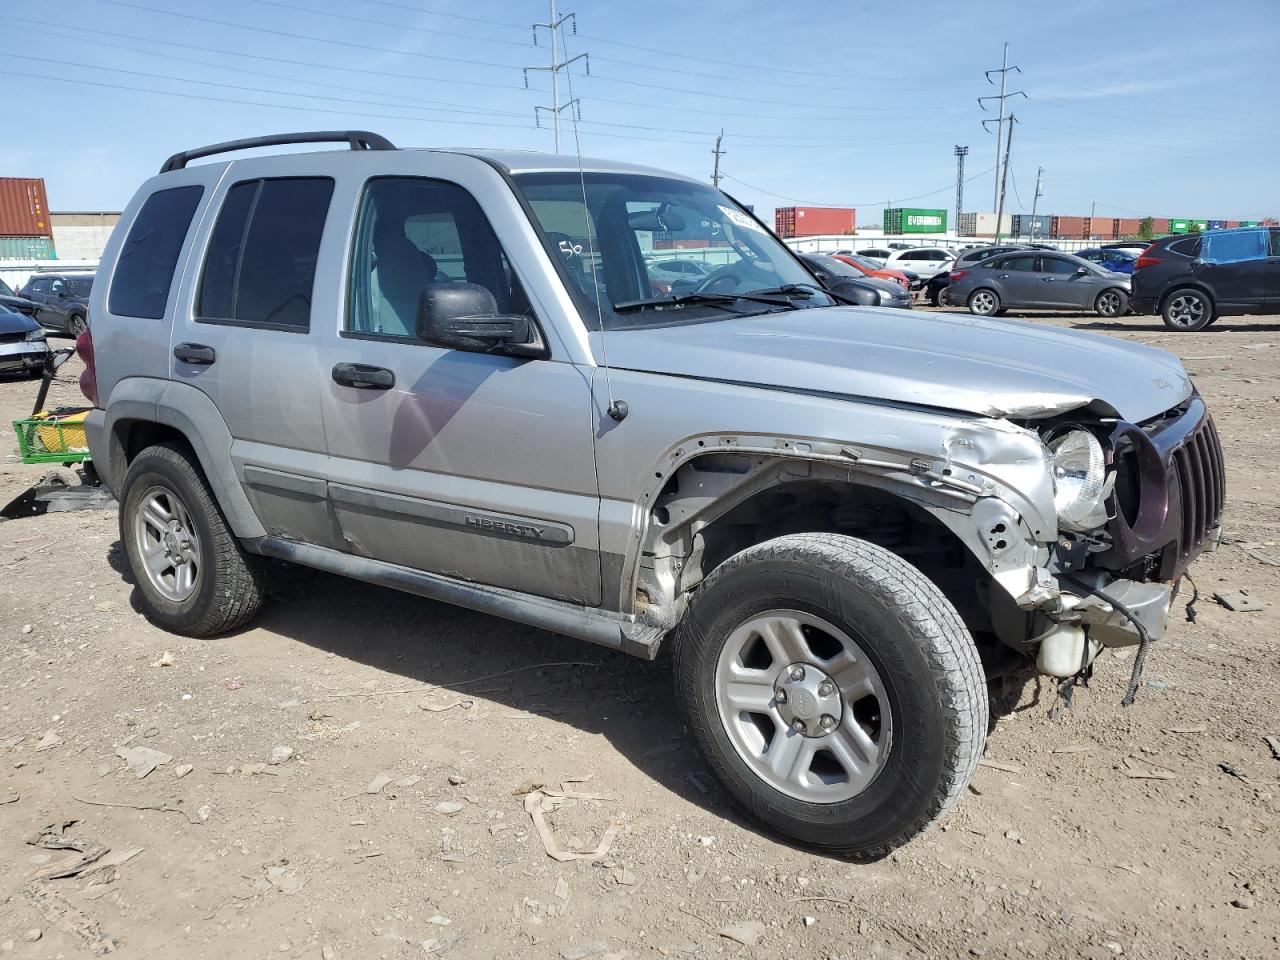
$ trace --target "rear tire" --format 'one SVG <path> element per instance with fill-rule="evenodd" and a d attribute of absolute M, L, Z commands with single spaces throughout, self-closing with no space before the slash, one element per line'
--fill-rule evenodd
<path fill-rule="evenodd" d="M 919 834 L 951 807 L 970 780 L 983 748 L 988 716 L 987 689 L 974 642 L 953 606 L 933 583 L 896 555 L 869 542 L 842 535 L 816 533 L 783 536 L 749 548 L 724 562 L 703 582 L 676 632 L 674 650 L 677 696 L 691 730 L 727 793 L 760 823 L 791 838 L 863 861 L 878 859 Z"/>
<path fill-rule="evenodd" d="M 1111 319 L 1123 316 L 1128 310 L 1128 297 L 1123 290 L 1112 288 L 1103 291 L 1097 296 L 1094 306 L 1095 313 L 1101 317 Z"/>
<path fill-rule="evenodd" d="M 260 608 L 264 593 L 262 560 L 245 552 L 228 527 L 208 485 L 188 449 L 178 444 L 161 444 L 144 449 L 130 464 L 122 485 L 119 516 L 120 534 L 147 618 L 164 629 L 189 636 L 204 637 L 227 632 L 247 622 Z"/>
<path fill-rule="evenodd" d="M 75 314 L 71 316 L 69 323 L 69 331 L 72 336 L 78 338 L 87 328 L 87 324 L 85 316 L 79 314 Z"/>
<path fill-rule="evenodd" d="M 989 288 L 980 288 L 972 293 L 969 298 L 968 306 L 971 313 L 980 316 L 995 316 L 1001 309 L 1001 302 L 998 294 Z"/>
<path fill-rule="evenodd" d="M 1162 305 L 1161 316 L 1166 326 L 1172 329 L 1185 332 L 1193 332 L 1202 330 L 1211 324 L 1216 318 L 1214 304 L 1207 294 L 1197 288 L 1178 288 L 1167 295 Z"/>

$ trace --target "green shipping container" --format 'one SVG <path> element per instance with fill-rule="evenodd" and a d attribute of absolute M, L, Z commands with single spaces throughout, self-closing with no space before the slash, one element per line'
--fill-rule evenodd
<path fill-rule="evenodd" d="M 918 234 L 945 233 L 947 228 L 947 211 L 943 209 L 885 208 L 883 218 L 883 229 L 886 234 Z"/>
<path fill-rule="evenodd" d="M 1169 222 L 1169 232 L 1175 234 L 1184 234 L 1189 232 L 1190 228 L 1190 221 L 1185 219 L 1171 219 Z"/>
<path fill-rule="evenodd" d="M 1190 223 L 1190 228 L 1198 231 L 1199 232 L 1203 232 L 1207 230 L 1209 225 L 1209 220 L 1192 220 Z"/>
<path fill-rule="evenodd" d="M 1259 221 L 1243 220 L 1239 222 L 1239 226 L 1244 227 L 1255 227 L 1259 225 Z"/>
<path fill-rule="evenodd" d="M 7 260 L 56 260 L 56 254 L 52 239 L 48 237 L 30 237 L 0 236 L 0 261 Z"/>

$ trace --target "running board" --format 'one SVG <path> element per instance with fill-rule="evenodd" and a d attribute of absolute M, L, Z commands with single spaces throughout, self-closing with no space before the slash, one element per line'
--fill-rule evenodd
<path fill-rule="evenodd" d="M 245 547 L 255 553 L 451 604 L 593 643 L 649 660 L 655 659 L 665 632 L 622 615 L 488 585 L 472 583 L 314 545 L 272 537 L 244 541 Z"/>

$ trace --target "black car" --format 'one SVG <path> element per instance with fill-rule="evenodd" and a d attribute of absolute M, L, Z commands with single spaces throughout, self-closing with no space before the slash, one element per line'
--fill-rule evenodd
<path fill-rule="evenodd" d="M 0 308 L 26 315 L 34 318 L 38 312 L 39 305 L 19 295 L 4 281 L 0 279 Z"/>
<path fill-rule="evenodd" d="M 951 269 L 966 269 L 994 256 L 1022 249 L 1029 249 L 1028 245 L 1016 244 L 1005 244 L 1001 245 L 986 245 L 970 247 L 963 251 Z M 945 306 L 941 293 L 950 281 L 950 271 L 944 271 L 929 279 L 924 288 L 926 298 L 934 306 Z"/>
<path fill-rule="evenodd" d="M 857 269 L 841 260 L 826 255 L 800 254 L 799 258 L 820 282 L 823 287 L 855 301 L 860 305 L 911 309 L 913 297 L 897 282 L 867 276 Z"/>
<path fill-rule="evenodd" d="M 1160 313 L 1166 326 L 1179 331 L 1201 331 L 1222 315 L 1263 314 L 1280 311 L 1280 228 L 1252 227 L 1207 232 L 1200 235 L 1166 237 L 1153 242 L 1136 262 L 1132 277 L 1132 308 L 1138 313 Z"/>
<path fill-rule="evenodd" d="M 86 329 L 89 298 L 94 278 L 93 273 L 40 273 L 32 276 L 22 290 L 21 295 L 38 304 L 37 321 L 47 330 L 78 336 Z"/>
<path fill-rule="evenodd" d="M 49 352 L 44 331 L 31 316 L 13 311 L 0 304 L 0 375 L 17 373 L 29 376 L 43 372 L 49 357 Z"/>

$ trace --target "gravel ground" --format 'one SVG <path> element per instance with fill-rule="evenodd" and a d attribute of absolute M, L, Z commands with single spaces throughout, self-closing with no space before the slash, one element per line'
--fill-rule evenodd
<path fill-rule="evenodd" d="M 1102 324 L 1089 317 L 1037 314 L 1033 320 L 1149 342 L 1182 355 L 1214 412 L 1225 444 L 1229 481 L 1228 544 L 1193 568 L 1202 598 L 1196 623 L 1177 622 L 1148 659 L 1147 682 L 1133 708 L 1119 707 L 1132 657 L 1106 654 L 1072 708 L 1051 721 L 1052 689 L 1024 676 L 992 688 L 997 716 L 973 788 L 945 822 L 884 861 L 861 867 L 786 845 L 743 820 L 711 780 L 677 719 L 669 669 L 498 620 L 302 569 L 276 568 L 269 603 L 250 629 L 204 642 L 163 634 L 137 614 L 112 512 L 80 512 L 0 524 L 0 954 L 78 958 L 117 943 L 121 957 L 722 957 L 1255 958 L 1280 956 L 1280 851 L 1277 843 L 1279 762 L 1262 737 L 1280 735 L 1279 569 L 1257 557 L 1280 557 L 1278 484 L 1280 317 L 1227 318 L 1202 334 L 1174 334 L 1149 317 Z M 617 827 L 604 860 L 559 863 L 545 854 L 521 794 L 537 783 L 604 798 L 568 800 L 545 816 L 562 845 L 588 849 Z M 0 381 L 0 503 L 32 483 L 41 471 L 16 463 L 10 419 L 27 414 L 35 384 Z M 74 876 L 32 884 L 33 877 L 85 858 L 58 845 L 109 853 Z M 1211 599 L 1224 589 L 1247 589 L 1265 609 L 1233 614 Z M 142 746 L 172 758 L 141 779 L 126 764 Z M 75 360 L 56 383 L 54 402 L 76 401 Z"/>

